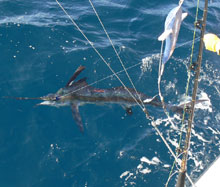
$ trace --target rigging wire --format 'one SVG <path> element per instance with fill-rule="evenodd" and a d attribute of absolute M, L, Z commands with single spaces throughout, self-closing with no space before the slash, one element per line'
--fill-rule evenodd
<path fill-rule="evenodd" d="M 118 59 L 121 64 L 121 65 L 123 68 L 130 82 L 136 93 L 139 98 L 140 101 L 143 108 L 145 108 L 145 106 L 143 102 L 140 97 L 140 94 L 138 94 L 137 90 L 130 76 L 126 70 L 126 69 L 123 62 L 122 61 L 112 41 L 106 29 L 105 28 L 105 27 L 98 14 L 91 0 L 89 0 L 90 4 L 92 7 L 96 16 L 99 21 L 99 22 L 101 25 L 109 41 L 110 42 L 113 49 Z"/>

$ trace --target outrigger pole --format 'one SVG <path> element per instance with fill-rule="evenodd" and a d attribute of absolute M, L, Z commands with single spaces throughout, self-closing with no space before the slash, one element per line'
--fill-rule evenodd
<path fill-rule="evenodd" d="M 185 185 L 185 179 L 186 175 L 187 163 L 188 152 L 190 145 L 191 134 L 193 118 L 194 118 L 194 112 L 196 101 L 197 92 L 199 79 L 201 66 L 203 50 L 204 45 L 203 41 L 206 25 L 207 14 L 208 6 L 208 0 L 205 0 L 205 4 L 203 12 L 203 17 L 201 21 L 197 21 L 196 25 L 201 31 L 200 39 L 199 52 L 197 59 L 196 65 L 192 64 L 196 67 L 194 67 L 196 73 L 194 83 L 194 85 L 192 97 L 192 102 L 190 110 L 190 114 L 188 120 L 188 126 L 186 134 L 184 149 L 182 155 L 182 157 L 181 168 L 180 168 L 178 177 L 176 187 L 184 187 Z"/>

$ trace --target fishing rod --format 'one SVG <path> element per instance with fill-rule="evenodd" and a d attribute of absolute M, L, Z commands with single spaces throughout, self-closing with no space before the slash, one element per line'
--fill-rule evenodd
<path fill-rule="evenodd" d="M 200 29 L 201 31 L 200 38 L 199 53 L 198 55 L 196 64 L 193 64 L 195 72 L 196 72 L 195 76 L 193 92 L 189 118 L 188 119 L 188 127 L 186 133 L 185 143 L 182 155 L 181 168 L 180 168 L 178 177 L 176 187 L 184 187 L 185 185 L 185 179 L 186 175 L 187 163 L 188 152 L 190 145 L 191 134 L 193 118 L 194 118 L 194 113 L 196 101 L 197 92 L 199 80 L 201 66 L 203 51 L 204 44 L 203 41 L 206 25 L 207 14 L 208 8 L 208 0 L 205 0 L 205 4 L 203 12 L 203 16 L 202 20 L 196 22 L 196 27 Z"/>

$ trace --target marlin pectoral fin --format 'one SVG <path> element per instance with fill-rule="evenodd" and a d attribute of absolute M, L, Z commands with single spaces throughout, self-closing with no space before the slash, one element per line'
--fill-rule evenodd
<path fill-rule="evenodd" d="M 72 85 L 72 83 L 77 77 L 85 68 L 84 66 L 79 66 L 76 71 L 75 71 L 73 75 L 70 79 L 66 85 L 66 87 L 68 87 Z"/>
<path fill-rule="evenodd" d="M 182 21 L 187 17 L 188 13 L 183 13 L 182 16 L 181 20 L 182 18 Z"/>
<path fill-rule="evenodd" d="M 72 113 L 73 117 L 76 122 L 77 125 L 82 133 L 84 132 L 84 130 L 82 120 L 79 112 L 79 108 L 77 104 L 71 104 Z"/>
<path fill-rule="evenodd" d="M 172 29 L 168 29 L 170 30 L 165 30 L 158 38 L 159 41 L 163 41 L 172 33 Z"/>

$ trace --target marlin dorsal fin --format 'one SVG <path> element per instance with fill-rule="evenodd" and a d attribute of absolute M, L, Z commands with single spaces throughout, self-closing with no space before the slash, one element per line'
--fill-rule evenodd
<path fill-rule="evenodd" d="M 165 30 L 158 38 L 159 41 L 163 41 L 172 33 L 172 29 L 168 29 L 170 30 Z"/>
<path fill-rule="evenodd" d="M 79 79 L 76 83 L 80 84 L 84 83 L 88 84 L 86 83 L 87 77 L 82 77 L 84 78 Z"/>
<path fill-rule="evenodd" d="M 76 88 L 81 88 L 88 87 L 88 83 L 86 81 L 87 78 L 85 77 L 83 78 L 82 78 L 79 80 L 75 82 L 73 83 L 75 84 L 72 84 L 68 87 L 72 87 L 72 86 Z"/>
<path fill-rule="evenodd" d="M 73 75 L 67 83 L 66 86 L 67 87 L 71 86 L 73 82 L 77 77 L 85 68 L 84 66 L 79 66 L 76 71 L 75 71 Z"/>

